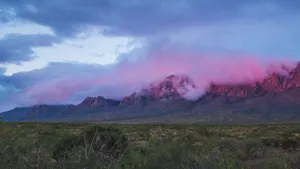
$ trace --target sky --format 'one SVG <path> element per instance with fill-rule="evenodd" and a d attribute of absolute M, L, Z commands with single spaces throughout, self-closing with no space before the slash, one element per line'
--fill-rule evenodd
<path fill-rule="evenodd" d="M 88 96 L 103 96 L 109 98 L 119 99 L 162 77 L 172 74 L 185 74 L 191 76 L 202 90 L 212 81 L 227 83 L 237 83 L 252 80 L 266 76 L 270 64 L 277 65 L 283 63 L 293 66 L 300 58 L 300 0 L 254 0 L 250 1 L 228 0 L 134 0 L 127 1 L 119 0 L 53 0 L 49 1 L 41 0 L 0 0 L 0 112 L 17 107 L 39 104 L 77 104 Z"/>

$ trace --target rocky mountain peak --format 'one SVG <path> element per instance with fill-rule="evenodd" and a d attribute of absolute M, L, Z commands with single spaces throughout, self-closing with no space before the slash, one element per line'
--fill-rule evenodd
<path fill-rule="evenodd" d="M 101 96 L 97 96 L 99 97 L 88 97 L 81 102 L 78 106 L 83 107 L 89 107 L 102 106 L 106 105 L 107 100 L 103 97 Z"/>
<path fill-rule="evenodd" d="M 127 105 L 131 105 L 138 104 L 141 100 L 141 95 L 138 95 L 137 92 L 135 92 L 129 96 L 126 97 L 121 100 L 121 103 Z"/>
<path fill-rule="evenodd" d="M 158 81 L 155 83 L 150 84 L 150 86 L 149 87 L 142 90 L 143 94 L 148 95 L 150 95 L 157 99 L 160 98 L 170 97 L 175 96 L 181 96 L 187 92 L 192 88 L 195 89 L 196 87 L 192 79 L 187 76 L 179 75 L 171 75 L 160 81 Z"/>
<path fill-rule="evenodd" d="M 212 94 L 222 96 L 244 97 L 263 96 L 265 93 L 270 92 L 278 92 L 282 91 L 286 89 L 295 88 L 300 88 L 300 61 L 295 68 L 291 70 L 285 75 L 277 73 L 274 73 L 274 72 L 270 74 L 261 81 L 257 81 L 253 83 L 237 84 L 233 85 L 225 84 L 220 85 L 214 84 L 210 85 L 209 90 L 208 88 L 207 94 Z M 287 71 L 286 67 L 282 67 L 282 71 Z"/>
<path fill-rule="evenodd" d="M 151 84 L 147 87 L 142 89 L 140 92 L 136 93 L 124 98 L 121 102 L 127 104 L 134 104 L 142 102 L 148 102 L 156 100 L 167 99 L 173 99 L 180 98 L 191 89 L 196 89 L 196 85 L 194 83 L 192 79 L 187 76 L 179 75 L 171 75 L 161 80 Z"/>

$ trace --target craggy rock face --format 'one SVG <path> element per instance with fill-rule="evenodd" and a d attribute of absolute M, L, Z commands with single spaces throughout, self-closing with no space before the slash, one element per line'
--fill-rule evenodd
<path fill-rule="evenodd" d="M 153 83 L 147 88 L 142 89 L 139 93 L 134 93 L 131 95 L 122 99 L 121 103 L 126 104 L 130 104 L 130 105 L 139 103 L 143 102 L 145 103 L 157 100 L 170 99 L 176 99 L 180 98 L 185 94 L 192 88 L 192 89 L 196 89 L 196 86 L 193 81 L 189 77 L 185 76 L 181 76 L 171 75 L 164 79 L 164 80 Z"/>
<path fill-rule="evenodd" d="M 105 104 L 105 98 L 100 96 L 96 97 L 87 97 L 83 102 L 78 105 L 78 106 L 83 107 L 91 107 L 99 105 Z"/>
<path fill-rule="evenodd" d="M 110 106 L 114 105 L 118 103 L 119 102 L 114 100 L 108 99 L 103 98 L 105 97 L 99 96 L 97 97 L 88 97 L 82 102 L 77 106 L 80 107 L 84 107 L 82 108 L 87 107 L 85 108 L 93 107 L 106 106 Z"/>
<path fill-rule="evenodd" d="M 121 100 L 122 105 L 123 104 L 130 105 L 138 104 L 141 100 L 141 98 L 136 92 L 132 94 L 131 95 L 126 97 Z"/>
<path fill-rule="evenodd" d="M 260 82 L 256 82 L 247 84 L 233 85 L 220 85 L 212 84 L 209 89 L 208 88 L 207 94 L 212 94 L 220 96 L 238 97 L 242 97 L 263 96 L 265 93 L 270 92 L 280 92 L 286 89 L 299 88 L 300 88 L 300 63 L 299 63 L 296 68 L 291 71 L 286 75 L 282 75 L 274 73 L 273 73 L 264 79 Z"/>
<path fill-rule="evenodd" d="M 174 98 L 179 97 L 183 95 L 187 92 L 188 92 L 190 88 L 196 88 L 196 87 L 193 81 L 189 77 L 185 76 L 178 76 L 172 75 L 170 76 L 169 76 L 165 79 L 162 81 L 157 82 L 159 83 L 154 83 L 149 86 L 151 87 L 142 90 L 142 95 L 146 95 L 149 96 L 154 99 L 170 98 Z"/>

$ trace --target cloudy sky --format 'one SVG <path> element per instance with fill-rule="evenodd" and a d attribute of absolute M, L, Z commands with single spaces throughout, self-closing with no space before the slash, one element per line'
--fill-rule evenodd
<path fill-rule="evenodd" d="M 187 74 L 193 77 L 202 88 L 211 81 L 237 82 L 264 76 L 266 71 L 266 65 L 271 63 L 286 62 L 291 63 L 300 60 L 300 0 L 254 0 L 250 1 L 232 0 L 149 0 L 46 0 L 0 0 L 0 101 L 1 105 L 0 112 L 18 106 L 26 106 L 38 104 L 77 103 L 87 96 L 94 96 L 101 95 L 111 98 L 120 98 L 136 90 L 154 80 L 170 74 Z"/>

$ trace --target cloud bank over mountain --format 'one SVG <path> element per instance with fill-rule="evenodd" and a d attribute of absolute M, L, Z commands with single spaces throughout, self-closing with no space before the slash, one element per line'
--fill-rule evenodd
<path fill-rule="evenodd" d="M 115 0 L 105 1 L 88 0 L 83 2 L 78 0 L 29 1 L 5 0 L 0 2 L 0 23 L 3 25 L 20 21 L 31 23 L 49 28 L 53 33 L 37 33 L 41 28 L 34 27 L 29 35 L 22 29 L 17 33 L 3 33 L 0 37 L 0 63 L 5 69 L 0 71 L 0 102 L 4 109 L 35 104 L 76 103 L 88 96 L 95 96 L 100 95 L 111 98 L 120 98 L 131 93 L 156 80 L 171 74 L 187 74 L 192 78 L 200 89 L 190 94 L 189 98 L 197 98 L 210 82 L 227 83 L 239 83 L 259 79 L 265 76 L 271 69 L 276 71 L 282 62 L 289 67 L 295 66 L 295 61 L 299 60 L 300 31 L 296 28 L 300 27 L 300 3 L 295 0 L 286 1 L 278 0 L 253 1 L 221 0 L 184 0 L 176 1 L 164 0 L 144 1 L 134 0 L 129 2 Z M 50 48 L 54 50 L 66 41 L 96 36 L 88 33 L 83 37 L 79 37 L 82 32 L 88 32 L 91 28 L 99 31 L 97 32 L 107 37 L 130 37 L 134 40 L 126 44 L 130 50 L 123 52 L 117 52 L 118 57 L 115 63 L 104 65 L 96 61 L 87 63 L 76 62 L 65 62 L 66 59 L 48 61 L 48 66 L 41 68 L 33 68 L 27 72 L 18 72 L 12 75 L 5 74 L 5 70 L 11 64 L 22 65 L 44 57 L 37 54 L 37 49 Z M 84 46 L 77 46 L 86 50 L 90 44 L 101 47 L 105 45 L 107 41 L 93 41 Z M 61 51 L 62 57 L 72 58 L 73 56 L 63 56 L 65 52 Z M 50 55 L 46 58 L 56 57 Z M 276 65 L 270 68 L 270 64 Z"/>

